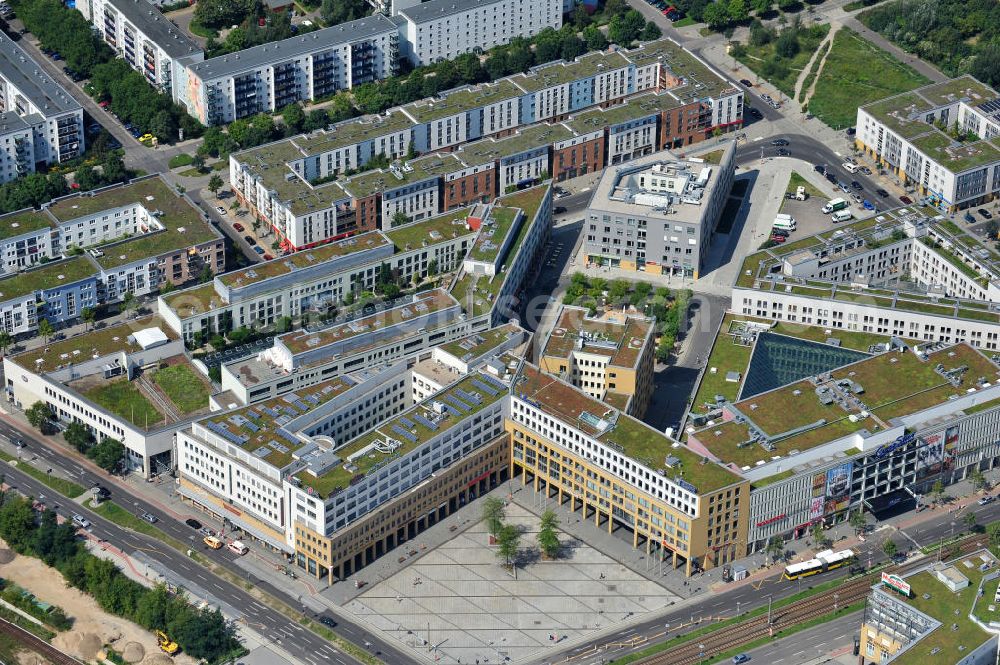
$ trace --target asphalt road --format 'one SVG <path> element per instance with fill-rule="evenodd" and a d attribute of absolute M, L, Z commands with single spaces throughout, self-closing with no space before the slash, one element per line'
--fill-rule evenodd
<path fill-rule="evenodd" d="M 24 494 L 38 497 L 44 495 L 50 508 L 58 496 L 58 514 L 68 518 L 74 513 L 85 514 L 93 523 L 91 533 L 128 553 L 141 551 L 178 575 L 198 583 L 221 600 L 243 611 L 245 619 L 263 635 L 277 642 L 292 655 L 306 663 L 335 662 L 345 665 L 359 662 L 334 648 L 332 644 L 276 611 L 260 603 L 241 588 L 215 575 L 186 556 L 152 538 L 121 528 L 10 466 L 3 469 L 8 482 Z M 181 542 L 188 542 L 203 555 L 232 570 L 238 569 L 231 562 L 238 556 L 225 548 L 213 552 L 203 545 L 199 534 L 182 522 L 176 520 L 135 494 L 127 493 L 117 485 L 109 485 L 107 478 L 92 472 L 74 460 L 44 446 L 4 423 L 0 423 L 0 436 L 24 443 L 22 456 L 26 461 L 38 456 L 32 465 L 43 470 L 48 467 L 61 469 L 77 483 L 88 488 L 98 482 L 111 490 L 111 499 L 133 513 L 147 512 L 158 517 L 157 528 Z M 362 648 L 366 643 L 385 660 L 392 663 L 412 663 L 411 658 L 375 637 L 360 626 L 327 614 L 337 622 L 336 633 Z M 294 593 L 276 587 L 264 580 L 253 577 L 254 586 L 280 598 L 293 608 L 302 607 Z M 306 609 L 305 614 L 313 616 L 313 612 Z"/>
<path fill-rule="evenodd" d="M 858 633 L 864 612 L 853 612 L 800 632 L 793 635 L 745 652 L 751 658 L 750 663 L 769 665 L 795 665 L 814 658 L 820 658 L 832 651 L 845 647 L 853 647 L 854 635 Z"/>

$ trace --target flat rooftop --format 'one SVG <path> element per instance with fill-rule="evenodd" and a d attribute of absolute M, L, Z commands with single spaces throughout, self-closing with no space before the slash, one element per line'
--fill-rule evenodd
<path fill-rule="evenodd" d="M 538 150 L 556 142 L 574 138 L 575 133 L 562 124 L 552 124 L 545 123 L 521 127 L 517 133 L 501 139 L 485 139 L 464 145 L 455 153 L 462 162 L 470 166 L 487 164 L 533 150 Z"/>
<path fill-rule="evenodd" d="M 492 263 L 497 261 L 501 249 L 506 243 L 509 236 L 515 231 L 514 224 L 520 212 L 518 209 L 500 206 L 493 206 L 487 218 L 483 220 L 483 225 L 466 258 L 471 260 Z M 521 224 L 526 223 L 522 218 Z"/>
<path fill-rule="evenodd" d="M 701 201 L 710 199 L 719 180 L 718 173 L 719 167 L 702 161 L 692 161 L 675 158 L 668 152 L 661 151 L 606 169 L 595 187 L 589 206 L 593 210 L 622 214 L 639 214 L 652 218 L 661 218 L 665 221 L 678 221 L 691 224 L 700 224 L 704 210 Z M 734 150 L 733 144 L 727 144 L 725 150 L 730 151 Z"/>
<path fill-rule="evenodd" d="M 570 63 L 562 61 L 534 67 L 525 74 L 519 74 L 509 77 L 512 82 L 525 91 L 531 93 L 611 71 L 627 67 L 629 62 L 620 52 L 594 52 L 580 56 L 574 61 Z"/>
<path fill-rule="evenodd" d="M 397 25 L 381 13 L 359 19 L 309 33 L 243 50 L 236 53 L 215 57 L 190 66 L 190 70 L 203 81 L 231 76 L 276 62 L 293 59 L 317 52 L 330 51 L 342 46 L 371 39 L 385 33 L 398 31 Z"/>
<path fill-rule="evenodd" d="M 55 225 L 53 219 L 48 216 L 44 210 L 38 211 L 31 209 L 27 209 L 0 216 L 0 241 L 45 229 L 52 229 Z"/>
<path fill-rule="evenodd" d="M 521 332 L 520 328 L 514 323 L 507 324 L 465 337 L 439 346 L 439 349 L 465 362 L 478 358 L 496 348 L 512 336 Z"/>
<path fill-rule="evenodd" d="M 109 4 L 119 10 L 129 22 L 172 57 L 176 58 L 201 53 L 202 49 L 181 30 L 167 19 L 155 6 L 145 0 L 109 0 Z"/>
<path fill-rule="evenodd" d="M 199 424 L 272 466 L 281 469 L 293 462 L 293 454 L 309 443 L 284 426 L 288 424 L 347 391 L 356 384 L 350 377 L 339 377 L 252 405 L 224 412 L 203 420 Z"/>
<path fill-rule="evenodd" d="M 83 360 L 100 357 L 120 351 L 135 352 L 140 350 L 140 346 L 127 339 L 136 332 L 149 328 L 157 328 L 172 340 L 178 339 L 177 335 L 159 316 L 150 316 L 90 331 L 83 335 L 50 342 L 43 346 L 14 356 L 13 360 L 26 369 L 44 372 L 55 369 L 61 358 L 79 358 Z M 37 363 L 38 359 L 44 362 Z"/>
<path fill-rule="evenodd" d="M 472 209 L 467 207 L 454 210 L 441 215 L 398 227 L 383 233 L 393 244 L 397 252 L 407 251 L 431 246 L 466 235 L 475 234 L 468 226 L 466 221 Z"/>
<path fill-rule="evenodd" d="M 366 116 L 345 120 L 326 129 L 318 130 L 314 133 L 293 138 L 285 141 L 294 145 L 299 152 L 298 157 L 321 155 L 334 150 L 355 145 L 384 136 L 412 129 L 413 122 L 407 115 L 394 108 L 384 114 Z"/>
<path fill-rule="evenodd" d="M 380 192 L 390 191 L 432 178 L 438 177 L 461 170 L 465 166 L 452 154 L 431 154 L 408 161 L 398 167 L 394 166 L 384 170 L 380 169 L 365 172 L 351 177 L 342 182 L 342 186 L 348 193 L 357 198 L 364 198 Z"/>
<path fill-rule="evenodd" d="M 398 13 L 416 23 L 423 23 L 448 16 L 453 16 L 482 7 L 488 7 L 502 0 L 430 0 L 402 10 Z"/>
<path fill-rule="evenodd" d="M 668 93 L 684 103 L 719 95 L 723 91 L 736 91 L 736 86 L 670 38 L 665 38 L 655 41 L 646 43 L 635 49 L 624 52 L 626 58 L 641 68 L 658 62 L 666 70 L 668 85 Z"/>
<path fill-rule="evenodd" d="M 21 93 L 44 117 L 48 117 L 81 109 L 81 105 L 47 74 L 41 68 L 20 46 L 15 43 L 5 34 L 0 34 L 0 76 Z"/>
<path fill-rule="evenodd" d="M 740 476 L 712 461 L 704 461 L 703 457 L 632 417 L 611 408 L 607 404 L 590 397 L 569 384 L 542 372 L 532 365 L 523 362 L 521 372 L 515 380 L 514 394 L 526 398 L 548 414 L 619 450 L 623 454 L 655 471 L 662 471 L 668 479 L 680 478 L 694 486 L 702 495 L 741 481 Z M 609 422 L 614 421 L 614 425 L 602 432 L 589 423 L 597 419 Z M 679 461 L 674 467 L 666 467 L 665 460 L 669 455 Z"/>
<path fill-rule="evenodd" d="M 77 256 L 69 259 L 47 263 L 35 268 L 7 276 L 0 279 L 0 302 L 14 299 L 29 295 L 45 289 L 52 289 L 90 278 L 96 278 L 96 271 L 93 264 L 84 256 Z"/>
<path fill-rule="evenodd" d="M 484 390 L 476 383 L 482 380 L 478 371 L 410 409 L 388 420 L 335 451 L 342 462 L 318 477 L 305 469 L 294 476 L 304 487 L 312 488 L 316 494 L 325 499 L 345 488 L 357 477 L 362 477 L 374 468 L 394 457 L 408 454 L 436 436 L 454 427 L 505 397 L 507 393 L 495 388 L 491 391 Z M 453 409 L 441 414 L 436 413 L 432 407 L 435 402 L 446 404 Z M 383 448 L 384 452 L 374 449 L 373 444 L 382 444 L 391 439 L 392 449 Z M 434 423 L 435 428 L 428 427 L 423 421 Z"/>
<path fill-rule="evenodd" d="M 60 198 L 47 205 L 47 210 L 62 223 L 108 210 L 136 204 L 140 205 L 152 214 L 165 229 L 130 237 L 103 246 L 99 249 L 103 255 L 96 258 L 97 263 L 106 270 L 220 239 L 220 234 L 204 218 L 204 214 L 185 197 L 176 193 L 157 175 L 91 192 Z"/>
<path fill-rule="evenodd" d="M 436 98 L 431 98 L 417 101 L 402 107 L 402 111 L 413 119 L 414 123 L 424 123 L 470 111 L 508 99 L 518 98 L 524 93 L 507 79 L 501 79 L 495 82 L 460 88 Z M 433 0 L 417 6 L 421 8 L 434 4 Z M 449 3 L 454 0 L 436 0 Z M 407 9 L 400 13 L 405 14 L 411 10 Z"/>
<path fill-rule="evenodd" d="M 292 354 L 296 355 L 321 348 L 326 345 L 347 340 L 397 325 L 418 317 L 449 308 L 458 304 L 449 294 L 441 289 L 435 289 L 414 295 L 412 300 L 375 314 L 313 332 L 302 330 L 282 335 L 279 339 Z"/>
<path fill-rule="evenodd" d="M 609 357 L 611 365 L 630 368 L 635 366 L 642 350 L 643 344 L 653 325 L 653 321 L 639 316 L 629 316 L 623 321 L 617 318 L 605 318 L 601 319 L 587 318 L 585 309 L 564 307 L 554 328 L 548 339 L 542 355 L 560 358 L 567 358 L 576 350 Z M 582 339 L 583 348 L 577 348 Z"/>
<path fill-rule="evenodd" d="M 628 102 L 604 109 L 600 108 L 593 108 L 575 115 L 562 123 L 578 134 L 587 134 L 601 130 L 605 127 L 611 127 L 643 118 L 657 115 L 663 111 L 681 106 L 681 102 L 674 97 L 664 93 L 658 94 L 651 93 L 631 98 Z"/>
<path fill-rule="evenodd" d="M 784 458 L 829 442 L 863 429 L 873 433 L 891 426 L 893 419 L 919 412 L 938 405 L 979 386 L 981 379 L 993 384 L 1000 378 L 1000 369 L 984 355 L 967 344 L 958 344 L 930 352 L 923 360 L 911 351 L 903 353 L 891 351 L 847 365 L 831 372 L 829 381 L 804 379 L 735 403 L 731 407 L 757 428 L 769 440 L 770 450 L 759 443 L 750 443 L 753 435 L 748 423 L 732 421 L 706 427 L 694 433 L 694 437 L 723 462 L 732 463 L 741 468 L 759 466 L 779 456 Z M 940 363 L 944 373 L 953 372 L 959 383 L 954 386 L 943 373 L 935 369 Z M 863 411 L 869 413 L 869 417 L 860 417 Z"/>
<path fill-rule="evenodd" d="M 226 273 L 217 277 L 221 282 L 231 288 L 239 288 L 322 264 L 352 253 L 388 245 L 389 241 L 380 232 L 369 232 L 288 255 L 254 265 L 250 267 Z"/>
<path fill-rule="evenodd" d="M 226 300 L 216 292 L 214 280 L 191 288 L 171 292 L 161 296 L 169 307 L 182 319 L 191 316 L 204 313 L 228 304 Z"/>

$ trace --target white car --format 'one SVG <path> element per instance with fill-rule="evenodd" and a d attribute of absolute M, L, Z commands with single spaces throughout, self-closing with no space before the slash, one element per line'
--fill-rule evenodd
<path fill-rule="evenodd" d="M 216 209 L 220 215 L 225 215 L 227 214 L 227 210 L 223 207 L 218 205 Z"/>
<path fill-rule="evenodd" d="M 72 519 L 73 523 L 79 527 L 85 529 L 89 529 L 91 526 L 91 522 L 81 515 L 77 514 L 73 514 Z"/>

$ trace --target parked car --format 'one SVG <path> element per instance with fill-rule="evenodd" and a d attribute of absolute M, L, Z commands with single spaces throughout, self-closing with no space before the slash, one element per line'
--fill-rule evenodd
<path fill-rule="evenodd" d="M 867 210 L 875 210 L 875 208 L 874 204 L 870 201 L 866 199 L 862 202 L 862 206 Z"/>
<path fill-rule="evenodd" d="M 964 221 L 971 224 L 976 222 L 976 220 L 970 212 L 966 212 L 964 215 Z"/>
<path fill-rule="evenodd" d="M 828 171 L 825 175 L 826 178 L 830 183 L 835 184 L 837 183 L 837 179 L 835 175 L 829 172 Z"/>
<path fill-rule="evenodd" d="M 774 146 L 785 146 L 789 145 L 789 141 L 784 139 L 776 139 L 771 141 L 771 145 Z"/>
<path fill-rule="evenodd" d="M 779 148 L 776 152 L 777 157 L 778 156 L 788 156 L 791 154 L 788 150 L 783 148 Z"/>
<path fill-rule="evenodd" d="M 819 173 L 825 175 L 826 171 L 826 167 L 827 168 L 825 164 L 819 164 L 821 165 L 816 165 L 814 166 L 814 170 Z"/>
<path fill-rule="evenodd" d="M 253 251 L 255 251 L 258 255 L 263 256 L 265 252 L 265 250 L 258 245 L 253 246 Z"/>
<path fill-rule="evenodd" d="M 227 214 L 227 210 L 223 207 L 221 206 L 217 206 L 216 208 L 217 212 L 221 215 L 225 215 Z"/>
<path fill-rule="evenodd" d="M 872 173 L 871 169 L 866 166 L 862 166 L 859 171 L 864 175 L 868 176 L 872 175 Z"/>
<path fill-rule="evenodd" d="M 748 88 L 753 87 L 753 85 L 751 81 L 747 79 L 741 79 L 740 82 L 743 85 Z"/>
<path fill-rule="evenodd" d="M 907 205 L 913 203 L 912 199 L 906 196 L 901 196 L 900 198 L 900 202 Z"/>
<path fill-rule="evenodd" d="M 772 98 L 767 94 L 762 92 L 761 94 L 760 92 L 760 98 L 766 102 L 768 102 L 772 100 Z"/>
<path fill-rule="evenodd" d="M 325 615 L 321 615 L 318 620 L 322 624 L 326 626 L 331 628 L 336 627 L 337 624 L 335 620 Z"/>
<path fill-rule="evenodd" d="M 983 506 L 987 505 L 995 501 L 995 497 L 992 495 L 986 495 L 978 500 L 978 505 Z"/>
<path fill-rule="evenodd" d="M 256 241 L 253 237 L 249 235 L 244 235 L 244 239 L 248 244 L 252 246 L 256 245 Z"/>
<path fill-rule="evenodd" d="M 878 188 L 877 190 L 876 188 L 876 193 L 879 197 L 884 198 L 888 197 L 890 195 L 887 191 L 882 188 Z"/>
<path fill-rule="evenodd" d="M 850 184 L 853 189 L 859 191 L 863 189 L 863 186 L 858 181 L 854 180 L 850 182 Z"/>
<path fill-rule="evenodd" d="M 984 209 L 979 209 L 977 212 L 984 218 L 988 220 L 992 219 L 993 216 L 988 210 Z"/>
<path fill-rule="evenodd" d="M 790 236 L 790 231 L 784 229 L 772 228 L 772 236 L 777 235 L 782 236 L 786 238 Z"/>
<path fill-rule="evenodd" d="M 767 103 L 772 107 L 772 108 L 776 110 L 781 108 L 781 104 L 773 100 L 772 100 Z"/>
<path fill-rule="evenodd" d="M 238 232 L 242 232 L 244 231 L 244 227 L 242 224 L 238 223 L 234 223 L 233 226 L 234 230 Z"/>
<path fill-rule="evenodd" d="M 199 533 L 206 537 L 215 537 L 215 532 L 211 528 L 205 527 L 199 528 Z"/>
<path fill-rule="evenodd" d="M 185 519 L 185 524 L 192 528 L 196 530 L 200 530 L 202 528 L 202 524 L 197 520 L 192 518 Z"/>
<path fill-rule="evenodd" d="M 781 243 L 785 242 L 787 238 L 785 236 L 774 234 L 772 234 L 770 238 L 771 242 Z"/>
<path fill-rule="evenodd" d="M 266 261 L 269 261 L 274 259 L 274 257 L 269 253 L 265 253 L 262 258 Z"/>
<path fill-rule="evenodd" d="M 751 659 L 750 655 L 743 653 L 737 655 L 732 658 L 732 662 L 734 665 L 738 665 L 749 662 Z"/>
<path fill-rule="evenodd" d="M 847 128 L 846 133 L 847 136 L 854 136 L 856 133 L 856 129 L 853 127 L 849 127 L 851 128 Z"/>

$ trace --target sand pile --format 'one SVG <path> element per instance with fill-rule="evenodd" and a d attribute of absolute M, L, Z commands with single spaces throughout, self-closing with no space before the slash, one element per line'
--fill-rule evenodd
<path fill-rule="evenodd" d="M 138 663 L 142 661 L 146 653 L 145 649 L 142 644 L 133 641 L 125 644 L 121 652 L 123 659 L 129 663 Z"/>
<path fill-rule="evenodd" d="M 16 555 L 12 550 L 5 548 L 0 548 L 0 564 L 7 564 L 11 563 L 14 559 Z"/>
<path fill-rule="evenodd" d="M 160 653 L 151 655 L 143 661 L 142 665 L 173 665 L 173 660 L 167 655 Z"/>
<path fill-rule="evenodd" d="M 94 633 L 71 631 L 58 634 L 52 641 L 53 646 L 63 651 L 75 654 L 87 661 L 95 659 L 97 652 L 103 647 L 103 641 L 100 636 Z"/>

